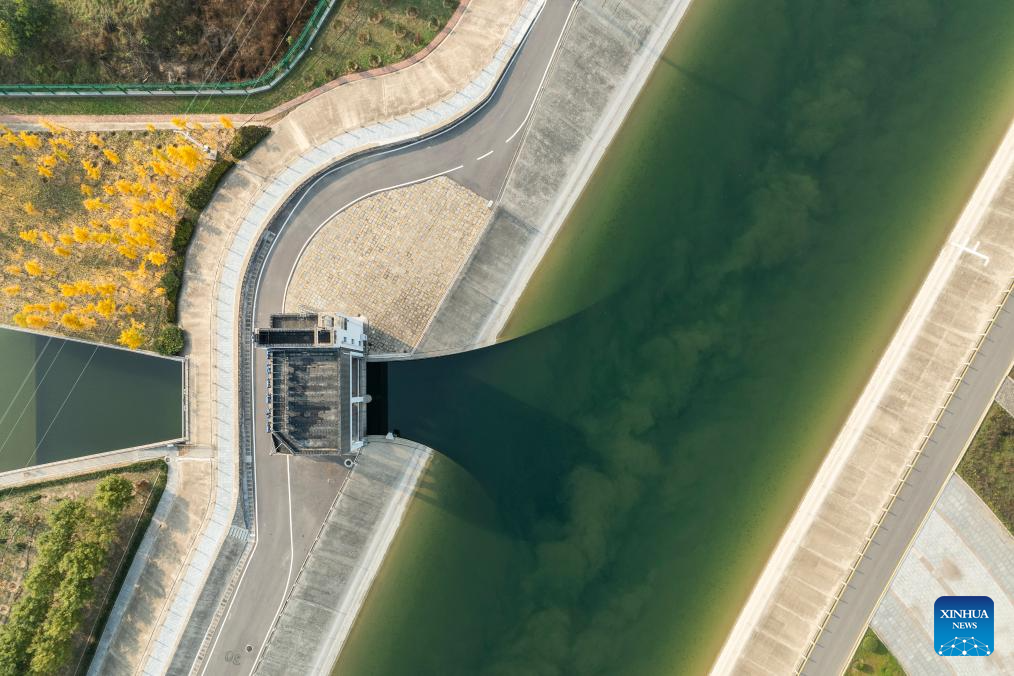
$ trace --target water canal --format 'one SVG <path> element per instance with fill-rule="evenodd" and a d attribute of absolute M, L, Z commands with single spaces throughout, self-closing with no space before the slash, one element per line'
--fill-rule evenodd
<path fill-rule="evenodd" d="M 177 360 L 9 329 L 0 329 L 0 472 L 102 452 L 180 438 L 183 434 L 182 391 L 182 363 Z"/>
<path fill-rule="evenodd" d="M 342 674 L 677 674 L 705 672 L 770 551 L 1014 114 L 1014 3 L 1004 0 L 874 2 L 722 0 L 696 3 L 517 309 L 503 345 L 459 356 L 391 365 L 389 375 L 390 426 L 441 452 L 423 483 L 335 670 Z"/>

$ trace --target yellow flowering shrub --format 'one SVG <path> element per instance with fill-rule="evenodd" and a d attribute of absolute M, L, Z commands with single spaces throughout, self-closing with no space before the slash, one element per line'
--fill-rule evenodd
<path fill-rule="evenodd" d="M 170 260 L 172 239 L 187 191 L 201 179 L 212 163 L 199 146 L 224 149 L 232 138 L 231 123 L 208 130 L 181 118 L 173 122 L 180 131 L 155 129 L 153 125 L 140 132 L 76 132 L 43 121 L 44 131 L 13 131 L 0 124 L 0 176 L 6 196 L 0 203 L 0 320 L 33 329 L 48 329 L 136 348 L 148 345 L 165 320 L 166 300 L 161 279 Z"/>

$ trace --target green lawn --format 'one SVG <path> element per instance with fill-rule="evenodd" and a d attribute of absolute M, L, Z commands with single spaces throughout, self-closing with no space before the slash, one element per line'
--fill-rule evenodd
<path fill-rule="evenodd" d="M 998 404 L 994 403 L 991 407 L 958 468 L 958 473 L 976 492 L 993 511 L 1009 530 L 1014 531 L 1014 419 Z"/>
<path fill-rule="evenodd" d="M 846 676 L 870 675 L 879 676 L 905 676 L 905 671 L 872 630 L 868 628 L 846 672 Z"/>
<path fill-rule="evenodd" d="M 344 75 L 398 62 L 420 51 L 442 30 L 458 5 L 458 0 L 346 0 L 332 15 L 314 43 L 312 49 L 283 82 L 271 91 L 250 96 L 161 98 L 155 97 L 132 98 L 14 99 L 5 97 L 0 103 L 0 110 L 6 113 L 54 115 L 71 114 L 145 114 L 255 113 L 270 109 Z"/>

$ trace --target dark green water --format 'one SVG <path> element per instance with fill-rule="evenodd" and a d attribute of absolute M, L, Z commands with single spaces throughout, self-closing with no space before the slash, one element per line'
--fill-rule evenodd
<path fill-rule="evenodd" d="M 440 451 L 336 667 L 341 674 L 698 674 L 706 671 L 766 558 L 1014 114 L 1014 4 L 1006 0 L 871 2 L 723 0 L 694 6 L 511 320 L 508 343 L 471 354 L 390 366 L 390 424 L 404 435 Z"/>
<path fill-rule="evenodd" d="M 107 451 L 180 438 L 182 434 L 182 362 L 142 354 L 0 328 L 0 472 Z"/>

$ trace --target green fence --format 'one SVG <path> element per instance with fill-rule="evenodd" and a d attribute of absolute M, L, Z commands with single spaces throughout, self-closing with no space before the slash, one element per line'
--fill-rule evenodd
<path fill-rule="evenodd" d="M 35 84 L 13 85 L 0 85 L 0 97 L 53 97 L 76 96 L 191 96 L 196 94 L 207 95 L 246 95 L 270 90 L 289 74 L 309 50 L 310 46 L 339 0 L 318 0 L 306 25 L 296 40 L 291 45 L 282 58 L 258 78 L 238 82 L 191 83 L 119 84 L 61 84 L 47 85 Z"/>

